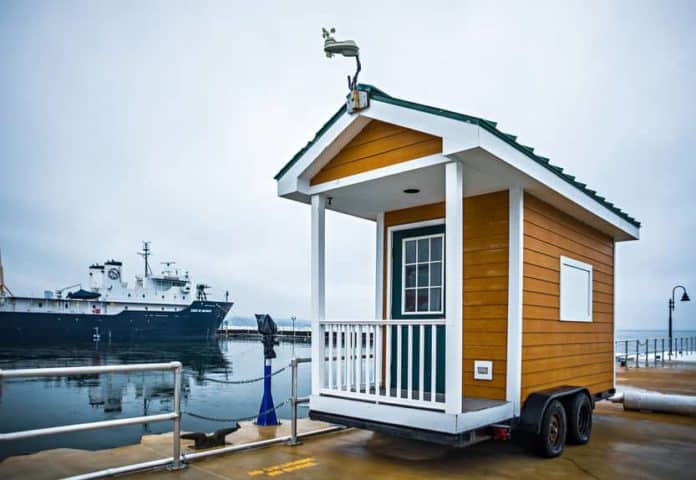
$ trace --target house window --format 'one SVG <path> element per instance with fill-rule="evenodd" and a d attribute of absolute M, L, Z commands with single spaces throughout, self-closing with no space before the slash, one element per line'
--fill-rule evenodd
<path fill-rule="evenodd" d="M 592 322 L 592 265 L 572 259 L 567 257 L 561 256 L 560 261 L 560 319 L 563 321 L 573 321 Z"/>
<path fill-rule="evenodd" d="M 403 239 L 402 272 L 403 283 L 402 300 L 402 314 L 409 314 L 426 313 L 433 314 L 443 313 L 443 283 L 444 278 L 443 259 L 444 234 L 438 234 L 425 236 L 407 238 Z"/>

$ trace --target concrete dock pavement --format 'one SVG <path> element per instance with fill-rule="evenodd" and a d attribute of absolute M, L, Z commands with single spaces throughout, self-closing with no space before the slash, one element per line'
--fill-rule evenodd
<path fill-rule="evenodd" d="M 292 479 L 346 479 L 505 478 L 538 479 L 554 478 L 633 479 L 696 479 L 696 418 L 643 412 L 624 412 L 621 405 L 601 401 L 595 410 L 592 440 L 585 446 L 567 446 L 562 456 L 554 459 L 541 459 L 531 454 L 520 443 L 490 441 L 464 449 L 455 449 L 353 429 L 306 438 L 301 446 L 291 447 L 283 444 L 211 457 L 192 462 L 185 470 L 173 472 L 163 470 L 137 473 L 128 477 L 136 479 L 258 479 L 269 478 Z M 147 436 L 137 445 L 98 451 L 54 450 L 7 459 L 0 464 L 0 478 L 49 479 L 165 457 L 171 453 L 171 435 Z M 617 388 L 648 388 L 666 393 L 696 394 L 696 370 L 631 369 L 617 371 Z M 290 422 L 284 421 L 282 426 L 258 428 L 247 423 L 238 431 L 228 436 L 228 442 L 238 444 L 287 434 Z M 303 419 L 298 427 L 301 432 L 326 427 L 321 423 Z M 183 441 L 182 450 L 190 453 L 190 442 Z"/>

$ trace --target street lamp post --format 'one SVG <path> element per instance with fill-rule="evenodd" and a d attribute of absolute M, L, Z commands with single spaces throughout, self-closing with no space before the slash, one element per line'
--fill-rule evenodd
<path fill-rule="evenodd" d="M 684 286 L 680 285 L 676 285 L 672 290 L 672 296 L 668 299 L 669 321 L 668 329 L 669 339 L 669 358 L 671 361 L 672 353 L 672 339 L 673 335 L 672 320 L 672 313 L 675 307 L 675 293 L 678 288 L 682 288 L 683 294 L 680 301 L 684 302 L 691 301 Z"/>

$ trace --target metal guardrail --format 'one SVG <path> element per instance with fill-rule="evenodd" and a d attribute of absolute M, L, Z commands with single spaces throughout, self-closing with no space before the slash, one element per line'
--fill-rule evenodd
<path fill-rule="evenodd" d="M 673 337 L 671 345 L 669 337 L 659 337 L 642 339 L 631 339 L 617 340 L 615 343 L 616 361 L 620 362 L 623 366 L 629 367 L 631 362 L 634 368 L 640 368 L 642 358 L 644 368 L 650 367 L 652 352 L 652 366 L 664 365 L 666 356 L 670 360 L 675 359 L 696 353 L 696 336 L 689 336 L 687 337 Z"/>
<path fill-rule="evenodd" d="M 168 413 L 111 420 L 59 426 L 5 433 L 0 433 L 0 441 L 8 441 L 56 434 L 90 430 L 96 430 L 128 425 L 167 421 L 173 421 L 173 445 L 170 469 L 177 470 L 185 467 L 182 461 L 180 445 L 181 419 L 181 397 L 182 365 L 180 361 L 165 363 L 135 364 L 77 367 L 0 370 L 0 380 L 16 378 L 41 377 L 59 377 L 76 375 L 152 371 L 165 371 L 170 370 L 174 372 L 174 394 L 173 411 Z"/>
<path fill-rule="evenodd" d="M 234 445 L 183 455 L 181 451 L 180 439 L 181 435 L 181 398 L 182 366 L 181 362 L 103 366 L 4 370 L 0 370 L 0 381 L 5 378 L 48 377 L 141 371 L 174 370 L 174 404 L 172 412 L 162 414 L 60 426 L 6 433 L 0 433 L 0 441 L 21 439 L 54 434 L 88 430 L 94 430 L 126 425 L 150 423 L 170 420 L 174 422 L 172 457 L 105 469 L 69 477 L 69 480 L 88 480 L 165 467 L 171 470 L 185 469 L 187 462 L 220 454 L 236 452 L 284 442 L 290 446 L 301 445 L 300 438 L 341 430 L 346 427 L 332 426 L 298 434 L 297 427 L 298 418 L 296 406 L 310 402 L 308 397 L 298 398 L 298 366 L 303 363 L 311 363 L 311 358 L 293 358 L 289 366 L 292 372 L 291 395 L 291 434 L 245 444 Z"/>
<path fill-rule="evenodd" d="M 308 397 L 298 398 L 298 366 L 302 363 L 311 363 L 311 358 L 297 358 L 293 357 L 290 364 L 291 370 L 291 395 L 290 399 L 291 403 L 291 436 L 288 445 L 292 446 L 299 445 L 297 430 L 297 405 L 310 402 Z"/>

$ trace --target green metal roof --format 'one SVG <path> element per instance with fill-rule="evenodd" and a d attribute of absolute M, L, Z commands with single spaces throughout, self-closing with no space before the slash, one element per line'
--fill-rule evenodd
<path fill-rule="evenodd" d="M 606 208 L 610 210 L 636 227 L 640 228 L 641 223 L 601 196 L 595 190 L 589 189 L 587 185 L 576 180 L 574 176 L 564 173 L 563 168 L 551 164 L 548 158 L 534 154 L 534 148 L 518 143 L 515 136 L 501 131 L 497 127 L 496 122 L 451 111 L 417 103 L 393 97 L 381 90 L 371 85 L 365 84 L 359 84 L 358 89 L 369 93 L 370 99 L 394 105 L 477 125 L 504 141 L 593 199 Z M 285 174 L 298 160 L 340 117 L 346 110 L 345 103 L 320 129 L 310 141 L 300 150 L 291 159 L 273 178 L 277 180 Z"/>

